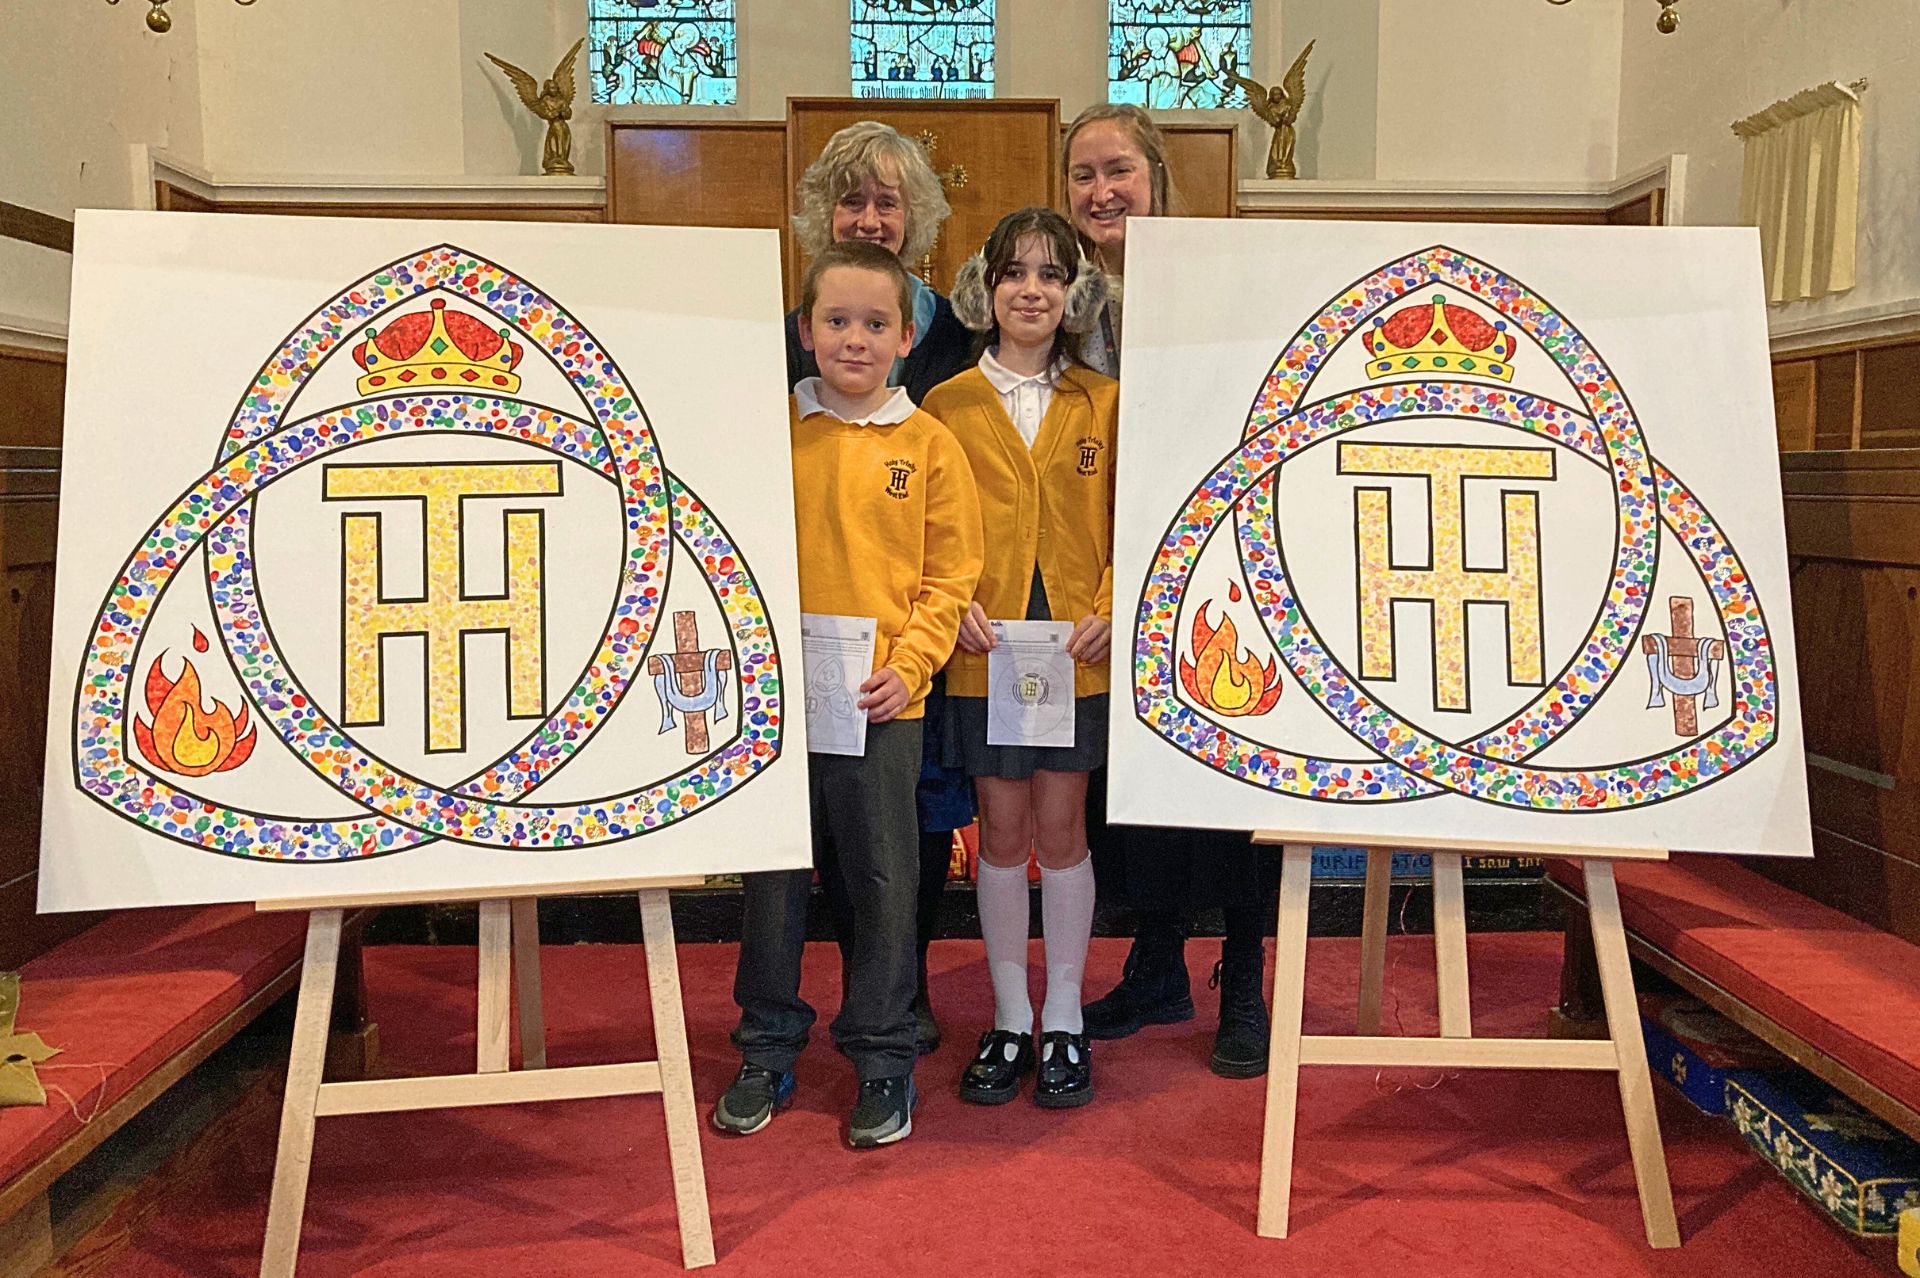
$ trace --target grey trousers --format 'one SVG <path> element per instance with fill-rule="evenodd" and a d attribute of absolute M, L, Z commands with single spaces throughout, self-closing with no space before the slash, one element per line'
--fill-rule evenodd
<path fill-rule="evenodd" d="M 852 940 L 845 962 L 841 1009 L 829 1027 L 834 1044 L 852 1060 L 861 1081 L 911 1074 L 915 1058 L 915 1021 L 911 1008 L 917 985 L 916 907 L 920 870 L 915 790 L 921 766 L 922 722 L 916 718 L 868 726 L 865 757 L 810 754 L 808 760 L 814 862 L 822 875 L 838 875 L 852 914 Z M 790 1069 L 805 1046 L 817 1014 L 799 995 L 811 872 L 801 869 L 744 875 L 745 917 L 734 995 L 742 1016 L 731 1038 L 747 1064 L 783 1072 Z"/>

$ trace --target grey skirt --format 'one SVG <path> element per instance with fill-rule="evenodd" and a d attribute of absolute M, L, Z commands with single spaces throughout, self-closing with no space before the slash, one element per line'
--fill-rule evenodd
<path fill-rule="evenodd" d="M 1108 693 L 1075 698 L 1074 745 L 1065 747 L 1010 746 L 987 744 L 987 698 L 948 695 L 945 702 L 942 738 L 942 765 L 963 769 L 969 776 L 1029 780 L 1035 771 L 1090 772 L 1104 765 L 1107 757 Z"/>

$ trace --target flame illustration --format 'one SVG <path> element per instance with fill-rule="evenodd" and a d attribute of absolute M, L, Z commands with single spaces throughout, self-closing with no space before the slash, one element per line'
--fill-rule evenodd
<path fill-rule="evenodd" d="M 145 692 L 151 725 L 136 716 L 132 727 L 139 751 L 156 768 L 192 778 L 237 768 L 250 757 L 258 737 L 250 728 L 247 708 L 242 706 L 237 719 L 226 705 L 215 698 L 211 711 L 203 707 L 200 677 L 191 660 L 184 657 L 179 677 L 168 680 L 162 668 L 167 654 L 164 650 L 148 669 Z M 196 626 L 193 641 L 196 651 L 207 652 L 209 643 Z"/>
<path fill-rule="evenodd" d="M 1283 687 L 1272 657 L 1263 668 L 1250 650 L 1241 657 L 1238 634 L 1231 618 L 1223 613 L 1218 627 L 1207 622 L 1207 610 L 1213 601 L 1207 601 L 1198 609 L 1192 628 L 1192 646 L 1196 660 L 1180 659 L 1180 679 L 1188 694 L 1200 705 L 1223 715 L 1236 717 L 1266 714 L 1278 703 Z M 1238 599 L 1238 587 L 1230 587 L 1230 598 Z"/>

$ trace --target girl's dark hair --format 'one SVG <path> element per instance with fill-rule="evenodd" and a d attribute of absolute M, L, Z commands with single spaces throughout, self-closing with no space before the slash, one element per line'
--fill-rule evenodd
<path fill-rule="evenodd" d="M 982 251 L 985 287 L 989 310 L 994 292 L 1018 254 L 1021 240 L 1032 235 L 1046 243 L 1052 261 L 1065 271 L 1071 300 L 1072 287 L 1080 273 L 1081 257 L 1079 239 L 1067 219 L 1049 207 L 1029 206 L 1004 216 L 989 236 Z M 1067 314 L 1063 311 L 1062 322 L 1055 331 L 1048 365 L 1064 359 L 1073 364 L 1081 364 L 1079 337 L 1068 329 Z M 975 338 L 975 356 L 1001 341 L 997 318 Z"/>

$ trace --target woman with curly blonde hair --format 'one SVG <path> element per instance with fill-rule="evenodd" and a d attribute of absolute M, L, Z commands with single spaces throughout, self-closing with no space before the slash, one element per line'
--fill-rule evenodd
<path fill-rule="evenodd" d="M 801 250 L 811 259 L 836 241 L 865 240 L 880 244 L 903 260 L 912 288 L 910 353 L 896 361 L 888 380 L 918 404 L 930 389 L 975 365 L 971 334 L 958 320 L 949 301 L 920 279 L 913 268 L 931 248 L 951 209 L 921 147 L 884 123 L 863 120 L 836 132 L 798 182 L 793 230 Z M 919 1051 L 923 1054 L 937 1048 L 941 1033 L 929 1000 L 926 951 L 938 920 L 955 831 L 974 821 L 973 793 L 962 770 L 942 765 L 945 676 L 936 676 L 926 704 L 923 765 L 916 795 L 920 833 L 918 928 L 918 988 L 914 1003 Z M 789 387 L 821 373 L 812 352 L 801 343 L 798 308 L 785 318 Z M 843 954 L 851 952 L 853 917 L 839 874 L 821 873 Z"/>
<path fill-rule="evenodd" d="M 914 267 L 932 247 L 951 209 L 921 147 L 890 126 L 876 121 L 861 121 L 836 132 L 798 181 L 793 229 L 801 250 L 811 258 L 833 242 L 861 239 L 879 243 L 900 257 L 914 283 L 912 351 L 896 364 L 889 384 L 903 386 L 916 404 L 934 386 L 973 365 L 970 335 L 955 317 L 949 301 L 914 274 Z M 800 342 L 797 309 L 786 317 L 789 386 L 819 372 L 812 355 Z"/>

